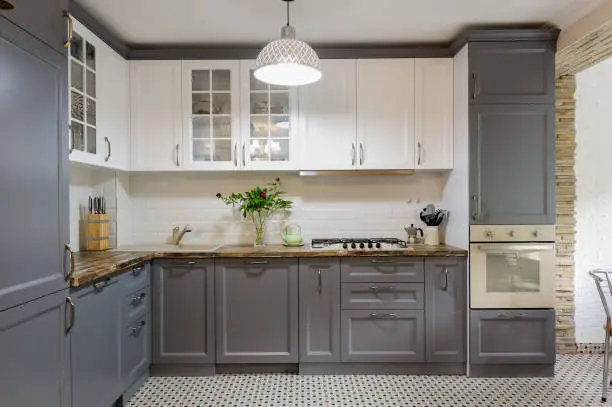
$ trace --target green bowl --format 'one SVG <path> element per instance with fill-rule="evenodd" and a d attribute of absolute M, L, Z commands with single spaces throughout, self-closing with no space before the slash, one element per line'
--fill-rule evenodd
<path fill-rule="evenodd" d="M 283 235 L 282 238 L 285 244 L 292 245 L 296 245 L 302 243 L 303 240 L 301 235 Z"/>

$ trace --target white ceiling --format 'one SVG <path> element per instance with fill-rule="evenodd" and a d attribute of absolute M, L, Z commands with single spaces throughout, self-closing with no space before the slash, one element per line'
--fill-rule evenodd
<path fill-rule="evenodd" d="M 470 25 L 531 23 L 550 22 L 563 28 L 578 19 L 603 0 L 297 0 L 291 5 L 292 23 L 296 28 L 298 38 L 318 44 L 333 43 L 357 44 L 362 43 L 406 43 L 449 42 L 465 27 Z M 279 0 L 77 0 L 83 7 L 129 44 L 230 44 L 261 44 L 277 37 L 285 19 L 285 5 Z"/>

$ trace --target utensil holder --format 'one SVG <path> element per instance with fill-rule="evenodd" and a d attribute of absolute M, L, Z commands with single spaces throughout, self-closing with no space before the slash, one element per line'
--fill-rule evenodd
<path fill-rule="evenodd" d="M 86 250 L 91 251 L 99 251 L 108 250 L 110 247 L 110 218 L 109 214 L 88 214 L 86 222 Z"/>
<path fill-rule="evenodd" d="M 437 246 L 440 244 L 439 237 L 439 227 L 435 226 L 428 226 L 427 228 L 426 226 L 425 243 L 426 245 Z"/>

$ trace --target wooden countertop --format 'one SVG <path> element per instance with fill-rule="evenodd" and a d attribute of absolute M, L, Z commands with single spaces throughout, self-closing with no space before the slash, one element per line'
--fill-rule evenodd
<path fill-rule="evenodd" d="M 174 258 L 285 258 L 308 257 L 379 257 L 402 256 L 433 257 L 466 257 L 468 251 L 445 245 L 437 246 L 415 245 L 402 250 L 344 250 L 312 249 L 309 244 L 301 247 L 285 247 L 281 245 L 270 245 L 262 247 L 228 245 L 215 248 L 209 251 L 198 250 L 194 245 L 192 251 L 181 248 L 174 250 L 172 246 L 163 247 L 151 245 L 149 251 L 145 245 L 100 252 L 75 252 L 73 258 L 73 272 L 70 279 L 72 287 L 77 287 L 101 278 L 135 266 L 139 264 L 153 259 Z"/>

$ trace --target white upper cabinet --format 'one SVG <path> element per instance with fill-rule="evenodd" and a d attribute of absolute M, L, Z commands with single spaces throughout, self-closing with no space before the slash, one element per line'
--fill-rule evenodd
<path fill-rule="evenodd" d="M 320 60 L 323 78 L 318 82 L 299 88 L 299 122 L 300 154 L 300 169 L 307 170 L 335 170 L 354 169 L 357 162 L 356 129 L 356 60 Z"/>
<path fill-rule="evenodd" d="M 181 61 L 131 61 L 131 128 L 132 152 L 131 169 L 139 171 L 170 171 L 182 169 L 182 131 L 181 90 Z"/>
<path fill-rule="evenodd" d="M 183 170 L 229 170 L 239 168 L 238 155 L 238 146 L 240 139 L 240 98 L 239 61 L 182 61 L 182 108 L 183 138 Z"/>
<path fill-rule="evenodd" d="M 257 80 L 253 75 L 255 61 L 246 60 L 240 62 L 241 108 L 241 120 L 242 128 L 240 145 L 234 144 L 235 151 L 238 151 L 240 156 L 236 161 L 242 168 L 252 170 L 294 170 L 298 168 L 297 149 L 297 88 L 292 88 L 270 85 Z"/>
<path fill-rule="evenodd" d="M 362 59 L 357 61 L 357 158 L 356 169 L 414 169 L 414 163 L 414 59 Z"/>
<path fill-rule="evenodd" d="M 453 59 L 417 59 L 415 66 L 415 85 L 416 89 L 415 110 L 416 119 L 415 124 L 416 147 L 414 158 L 417 169 L 453 169 Z"/>

